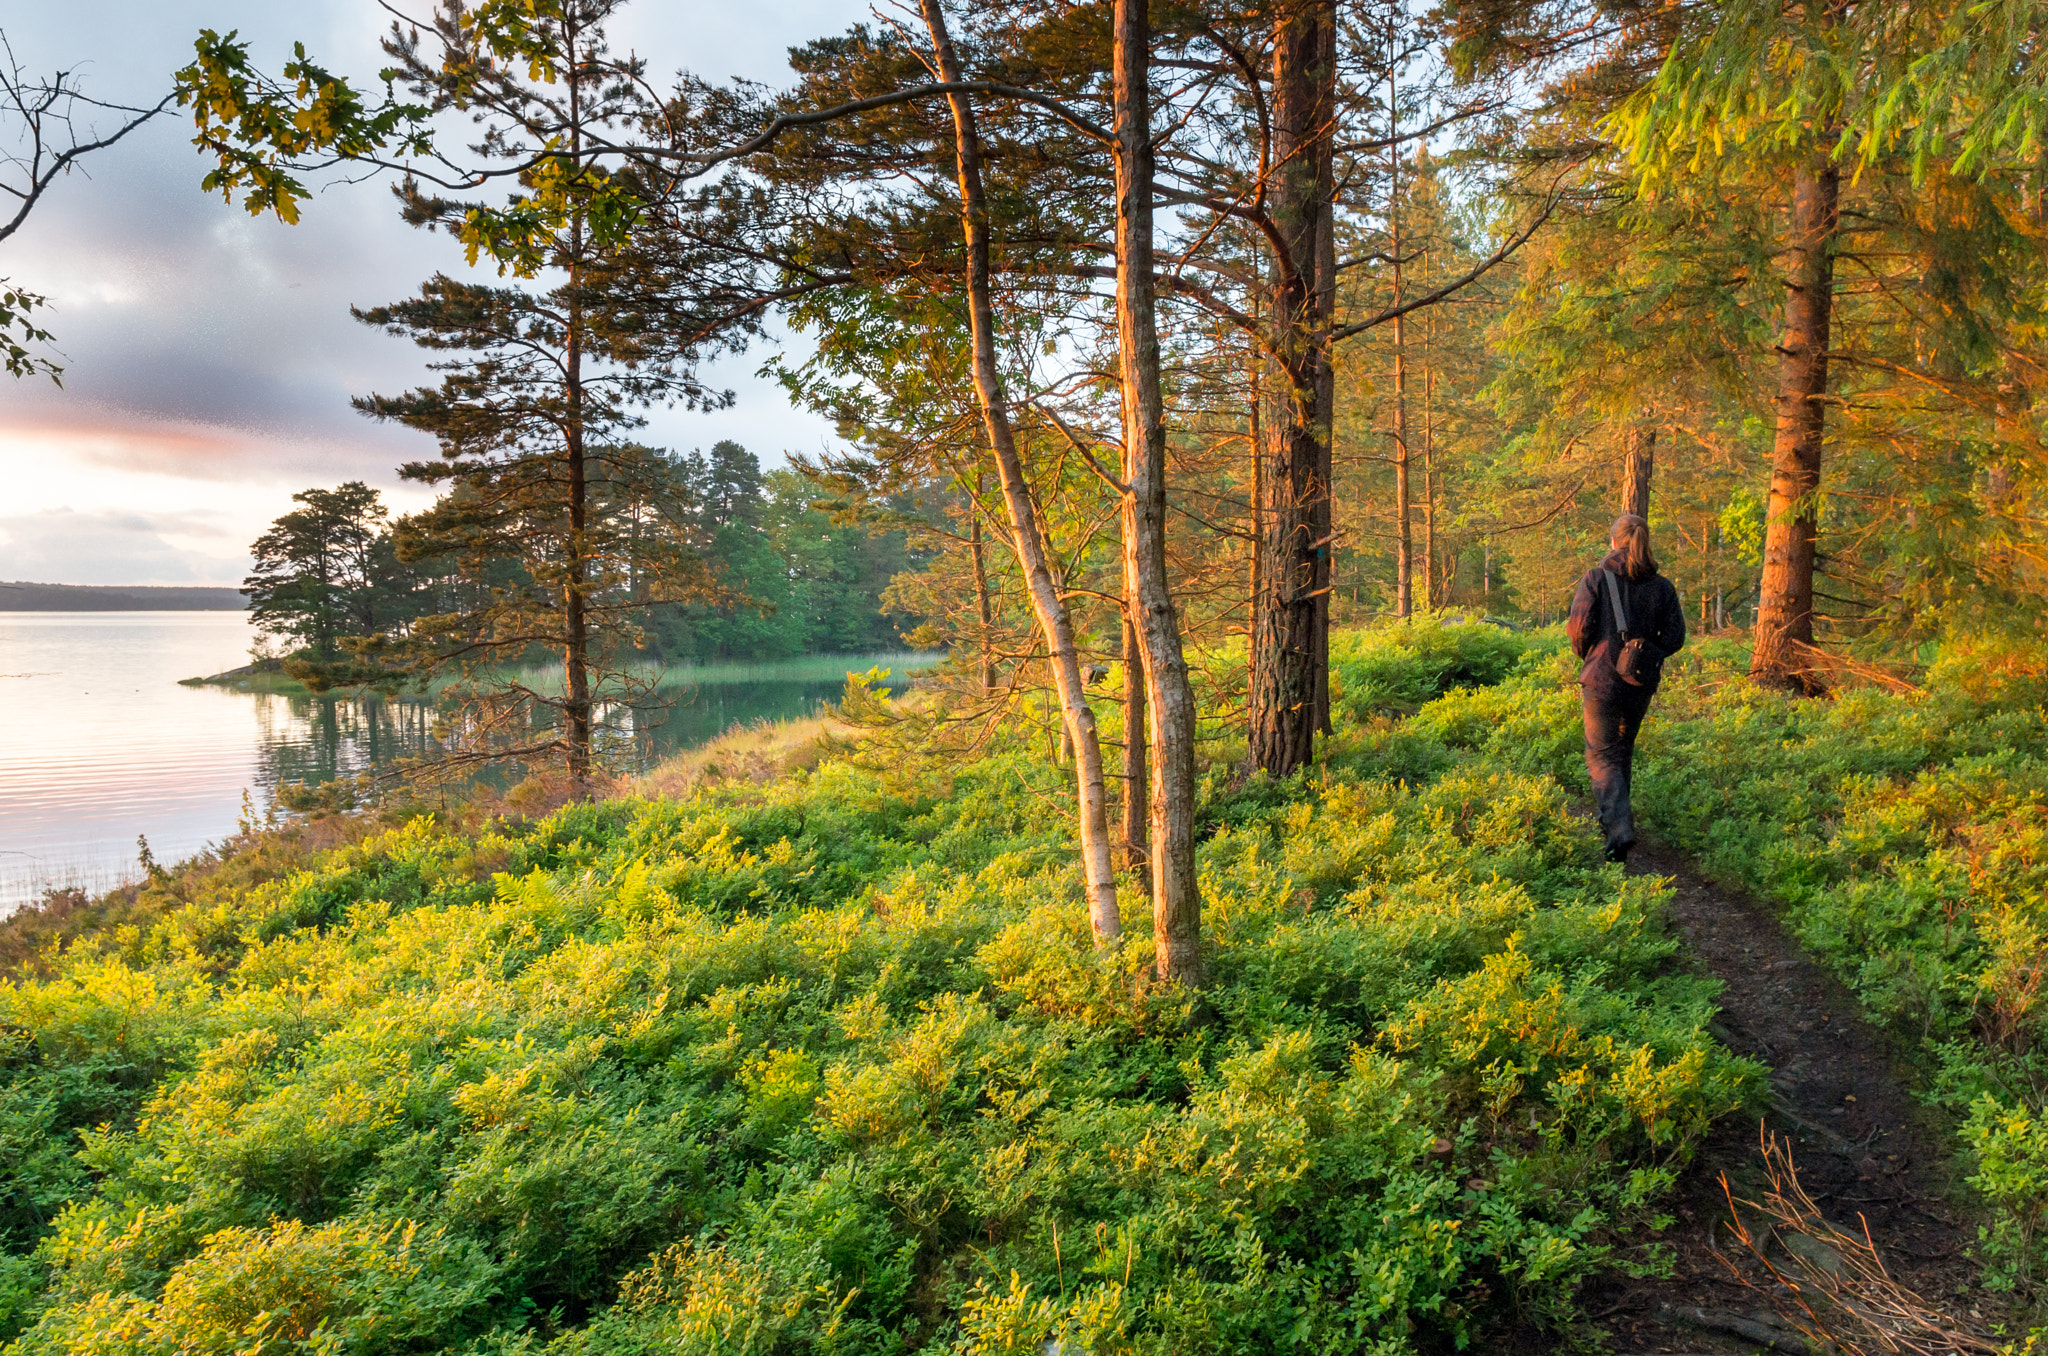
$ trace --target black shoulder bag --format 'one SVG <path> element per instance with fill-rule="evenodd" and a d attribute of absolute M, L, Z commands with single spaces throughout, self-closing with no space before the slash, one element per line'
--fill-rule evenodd
<path fill-rule="evenodd" d="M 1653 686 L 1657 683 L 1663 655 L 1646 638 L 1632 637 L 1617 579 L 1612 571 L 1601 569 L 1615 626 L 1621 643 L 1613 661 L 1617 674 L 1624 682 L 1638 686 Z"/>

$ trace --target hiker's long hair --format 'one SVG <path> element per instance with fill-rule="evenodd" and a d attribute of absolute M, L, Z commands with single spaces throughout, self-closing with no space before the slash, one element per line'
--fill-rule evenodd
<path fill-rule="evenodd" d="M 1614 555 L 1619 558 L 1623 573 L 1631 580 L 1640 580 L 1656 575 L 1659 567 L 1651 552 L 1648 523 L 1643 517 L 1632 514 L 1624 514 L 1615 521 L 1611 529 L 1610 540 Z"/>

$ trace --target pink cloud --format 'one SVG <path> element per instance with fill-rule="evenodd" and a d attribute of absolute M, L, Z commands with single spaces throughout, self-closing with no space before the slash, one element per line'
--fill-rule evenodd
<path fill-rule="evenodd" d="M 203 481 L 323 481 L 355 478 L 389 481 L 403 452 L 375 438 L 357 442 L 261 431 L 172 419 L 148 418 L 84 406 L 74 412 L 38 411 L 11 415 L 0 411 L 0 440 L 41 444 L 77 465 Z"/>

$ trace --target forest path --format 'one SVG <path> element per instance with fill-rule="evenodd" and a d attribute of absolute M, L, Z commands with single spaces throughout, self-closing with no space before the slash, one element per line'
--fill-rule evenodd
<path fill-rule="evenodd" d="M 1670 877 L 1673 893 L 1670 914 L 1694 966 L 1722 981 L 1717 1036 L 1736 1051 L 1771 1068 L 1772 1106 L 1765 1125 L 1789 1144 L 1800 1182 L 1828 1221 L 1860 1239 L 1865 1227 L 1892 1279 L 1916 1294 L 1934 1315 L 1982 1332 L 1993 1318 L 1965 1252 L 1976 1231 L 1954 1203 L 1949 1155 L 1928 1113 L 1914 1101 L 1891 1042 L 1864 1021 L 1853 995 L 1823 971 L 1763 905 L 1705 881 L 1675 850 L 1645 841 L 1632 856 L 1628 872 Z M 1757 1123 L 1732 1116 L 1715 1129 L 1680 1183 L 1668 1240 L 1676 1251 L 1676 1273 L 1667 1280 L 1638 1281 L 1616 1276 L 1590 1288 L 1584 1299 L 1617 1353 L 1804 1351 L 1807 1345 L 1779 1319 L 1804 1317 L 1787 1294 L 1764 1294 L 1739 1282 L 1723 1258 L 1748 1259 L 1730 1232 L 1723 1173 L 1738 1199 L 1759 1200 L 1771 1188 Z M 1772 1237 L 1765 1221 L 1745 1210 L 1744 1222 L 1760 1241 Z M 1768 1242 L 1766 1250 L 1790 1270 L 1795 1262 Z M 1746 1274 L 1768 1286 L 1768 1273 L 1752 1262 Z"/>

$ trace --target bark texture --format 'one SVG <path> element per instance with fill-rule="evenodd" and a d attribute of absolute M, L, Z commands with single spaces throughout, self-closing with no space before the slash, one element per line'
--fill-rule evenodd
<path fill-rule="evenodd" d="M 1839 223 L 1839 172 L 1826 160 L 1798 170 L 1794 184 L 1785 327 L 1781 343 L 1772 474 L 1751 680 L 1765 686 L 1816 692 L 1819 683 L 1801 649 L 1812 644 L 1818 508 L 1825 429 L 1833 281 L 1832 247 Z"/>
<path fill-rule="evenodd" d="M 1122 812 L 1123 852 L 1126 867 L 1138 877 L 1149 893 L 1149 757 L 1147 683 L 1144 673 L 1142 646 L 1129 614 L 1135 607 L 1135 598 L 1126 598 L 1127 615 L 1123 623 L 1121 651 L 1124 670 L 1125 730 Z"/>
<path fill-rule="evenodd" d="M 1413 501 L 1407 397 L 1408 382 L 1405 317 L 1397 314 L 1392 322 L 1393 367 L 1392 372 L 1392 457 L 1395 473 L 1396 558 L 1396 616 L 1411 617 L 1414 609 L 1414 582 Z M 1398 309 L 1404 302 L 1404 280 L 1400 252 L 1402 245 L 1397 211 L 1390 210 L 1390 251 L 1395 259 L 1392 265 L 1392 305 Z"/>
<path fill-rule="evenodd" d="M 1335 175 L 1334 146 L 1335 93 L 1334 80 L 1336 44 L 1333 8 L 1321 41 L 1331 84 L 1327 92 L 1328 117 L 1315 142 L 1320 188 L 1315 247 L 1315 298 L 1322 331 L 1316 366 L 1316 409 L 1317 485 L 1313 529 L 1316 541 L 1314 674 L 1317 730 L 1326 737 L 1335 734 L 1331 718 L 1329 659 L 1330 622 L 1336 548 L 1333 451 L 1334 441 L 1335 377 L 1332 330 L 1337 312 L 1337 279 L 1334 218 Z"/>
<path fill-rule="evenodd" d="M 1115 105 L 1117 304 L 1126 482 L 1122 503 L 1125 593 L 1144 667 L 1150 736 L 1150 864 L 1157 974 L 1164 980 L 1189 984 L 1201 982 L 1200 899 L 1194 861 L 1195 705 L 1168 582 L 1166 547 L 1166 445 L 1156 317 L 1152 198 L 1154 171 L 1148 82 L 1150 31 L 1148 0 L 1115 0 L 1113 94 Z"/>
<path fill-rule="evenodd" d="M 979 136 L 970 96 L 958 92 L 948 96 L 955 134 L 956 163 L 967 257 L 967 287 L 973 355 L 973 379 L 995 457 L 1017 557 L 1023 569 L 1035 617 L 1048 647 L 1065 733 L 1074 747 L 1083 876 L 1097 944 L 1108 944 L 1120 936 L 1100 741 L 1092 709 L 1088 705 L 1071 619 L 1049 561 L 1049 553 L 1018 452 L 997 363 L 990 272 L 990 219 L 982 180 Z M 949 84 L 963 81 L 939 0 L 920 0 L 942 79 Z"/>
<path fill-rule="evenodd" d="M 580 794 L 587 786 L 591 775 L 592 721 L 589 620 L 587 615 L 589 498 L 585 440 L 584 393 L 582 372 L 584 319 L 580 290 L 583 275 L 584 225 L 580 212 L 570 222 L 569 302 L 566 331 L 564 448 L 566 460 L 569 530 L 564 588 L 564 704 L 562 711 L 566 749 L 566 769 L 571 786 Z M 581 82 L 573 77 L 568 83 L 572 130 L 571 151 L 581 149 Z"/>
<path fill-rule="evenodd" d="M 1392 374 L 1393 461 L 1395 476 L 1396 559 L 1395 615 L 1405 618 L 1413 615 L 1415 562 L 1412 519 L 1413 499 L 1407 399 L 1408 376 L 1405 316 L 1399 312 L 1405 301 L 1405 265 L 1401 224 L 1401 143 L 1398 133 L 1398 97 L 1394 69 L 1388 71 L 1388 115 L 1391 124 L 1388 151 L 1389 179 L 1387 217 L 1391 279 L 1393 369 Z M 1395 36 L 1393 14 L 1389 14 L 1387 36 L 1391 50 Z"/>
<path fill-rule="evenodd" d="M 1649 514 L 1657 435 L 1657 429 L 1645 422 L 1640 422 L 1630 428 L 1627 435 L 1622 478 L 1621 512 L 1647 518 Z"/>
<path fill-rule="evenodd" d="M 993 602 L 988 577 L 980 509 L 982 486 L 981 474 L 977 471 L 970 500 L 970 554 L 975 585 L 979 628 L 980 681 L 984 694 L 992 694 L 998 684 L 993 648 Z"/>
<path fill-rule="evenodd" d="M 1253 764 L 1275 776 L 1290 775 L 1310 760 L 1327 693 L 1325 684 L 1330 533 L 1328 412 L 1321 408 L 1333 389 L 1330 367 L 1333 284 L 1318 273 L 1334 264 L 1326 239 L 1332 190 L 1332 125 L 1335 102 L 1335 12 L 1331 0 L 1294 0 L 1278 10 L 1274 44 L 1272 138 L 1266 189 L 1275 237 L 1267 301 L 1268 345 L 1261 441 L 1263 507 L 1259 529 L 1261 606 L 1256 610 L 1250 668 L 1250 757 Z"/>

